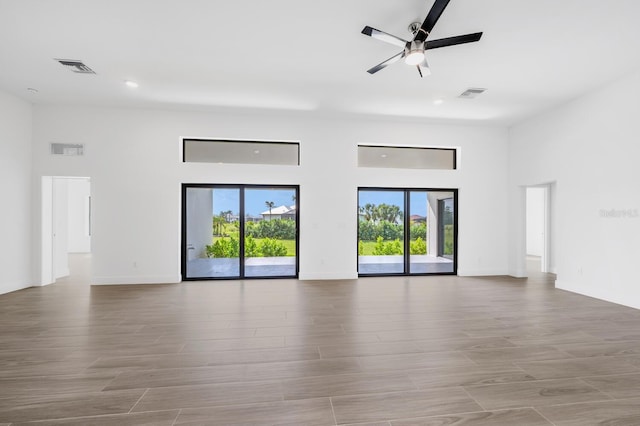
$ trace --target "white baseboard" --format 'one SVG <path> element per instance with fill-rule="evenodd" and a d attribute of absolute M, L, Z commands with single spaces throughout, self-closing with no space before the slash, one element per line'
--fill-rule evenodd
<path fill-rule="evenodd" d="M 143 284 L 173 284 L 181 282 L 181 276 L 168 275 L 166 276 L 98 276 L 92 277 L 91 284 L 94 285 L 120 285 Z"/>
<path fill-rule="evenodd" d="M 0 285 L 0 295 L 28 288 L 33 287 L 33 286 L 29 284 L 13 283 L 8 283 Z"/>
<path fill-rule="evenodd" d="M 578 290 L 575 285 L 571 283 L 564 280 L 560 280 L 556 279 L 555 282 L 555 288 L 563 290 L 568 291 L 579 294 L 588 296 L 592 297 L 590 295 Z"/>
<path fill-rule="evenodd" d="M 528 277 L 528 273 L 527 273 L 526 269 L 520 269 L 518 270 L 509 270 L 506 275 L 516 278 L 524 278 Z"/>
<path fill-rule="evenodd" d="M 299 280 L 303 281 L 308 280 L 352 280 L 358 278 L 357 272 L 319 272 L 303 273 L 299 273 Z"/>
<path fill-rule="evenodd" d="M 459 267 L 457 274 L 459 276 L 471 277 L 474 276 L 500 276 L 509 275 L 507 270 L 501 269 L 479 269 L 475 270 L 471 269 L 460 269 Z"/>
<path fill-rule="evenodd" d="M 70 275 L 70 270 L 67 268 L 63 269 L 65 270 L 61 270 L 59 274 L 56 274 L 56 280 L 62 278 L 66 277 Z M 58 272 L 57 269 L 56 272 Z"/>
<path fill-rule="evenodd" d="M 560 290 L 566 291 L 588 297 L 624 306 L 630 307 L 636 309 L 640 309 L 640 305 L 636 304 L 630 304 L 628 300 L 618 300 L 598 294 L 591 292 L 586 292 L 573 283 L 562 280 L 555 280 L 555 287 Z"/>

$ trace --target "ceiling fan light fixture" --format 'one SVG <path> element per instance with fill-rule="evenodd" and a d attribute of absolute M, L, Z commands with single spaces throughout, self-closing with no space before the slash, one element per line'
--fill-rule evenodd
<path fill-rule="evenodd" d="M 363 27 L 362 34 L 394 45 L 399 47 L 403 45 L 404 49 L 392 57 L 381 63 L 367 70 L 368 74 L 374 74 L 390 65 L 396 63 L 402 58 L 407 65 L 416 66 L 418 72 L 421 78 L 430 74 L 430 70 L 426 60 L 426 56 L 425 51 L 427 50 L 475 42 L 480 40 L 483 33 L 481 32 L 450 37 L 434 40 L 427 40 L 431 34 L 434 27 L 447 6 L 451 0 L 433 0 L 433 4 L 426 17 L 422 23 L 418 22 L 413 23 L 409 26 L 409 30 L 413 35 L 413 41 L 408 41 L 404 39 L 368 26 Z"/>
<path fill-rule="evenodd" d="M 424 43 L 417 41 L 411 41 L 405 48 L 405 56 L 404 60 L 407 65 L 411 65 L 413 66 L 421 64 L 425 60 Z"/>

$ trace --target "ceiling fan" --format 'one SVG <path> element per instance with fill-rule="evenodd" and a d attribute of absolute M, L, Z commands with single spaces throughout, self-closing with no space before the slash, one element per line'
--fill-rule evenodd
<path fill-rule="evenodd" d="M 426 40 L 430 34 L 435 25 L 447 6 L 450 0 L 436 0 L 423 23 L 416 22 L 410 25 L 409 29 L 414 35 L 413 40 L 409 41 L 403 39 L 368 26 L 363 29 L 361 33 L 377 39 L 403 48 L 403 51 L 368 70 L 368 73 L 373 74 L 398 61 L 403 58 L 408 65 L 416 66 L 421 77 L 431 74 L 426 58 L 425 51 L 432 49 L 479 41 L 483 33 L 481 32 L 451 37 L 435 40 Z"/>

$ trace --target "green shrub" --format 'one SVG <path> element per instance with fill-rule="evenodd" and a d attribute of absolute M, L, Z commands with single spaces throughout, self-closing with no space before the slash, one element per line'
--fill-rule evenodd
<path fill-rule="evenodd" d="M 245 235 L 248 236 L 259 239 L 266 238 L 292 240 L 296 238 L 296 228 L 295 221 L 290 219 L 275 219 L 271 220 L 262 220 L 258 222 L 247 222 L 245 226 Z"/>
<path fill-rule="evenodd" d="M 273 239 L 266 238 L 258 242 L 251 236 L 246 236 L 244 248 L 245 257 L 269 257 L 288 256 L 288 251 L 287 247 L 283 242 Z M 207 245 L 205 250 L 207 258 L 235 258 L 239 257 L 239 241 L 236 237 L 232 236 L 227 238 L 219 238 L 211 245 Z"/>
<path fill-rule="evenodd" d="M 383 238 L 381 236 L 377 236 L 376 243 L 373 249 L 373 255 L 384 255 L 384 246 L 385 246 Z"/>
<path fill-rule="evenodd" d="M 389 241 L 395 240 L 403 237 L 404 232 L 403 225 L 390 222 L 386 221 L 382 221 L 378 224 L 379 230 L 378 235 L 382 236 L 384 240 Z"/>
<path fill-rule="evenodd" d="M 443 255 L 453 255 L 454 253 L 454 242 L 453 225 L 445 225 L 444 228 L 444 251 Z"/>
<path fill-rule="evenodd" d="M 274 239 L 269 238 L 265 238 L 260 244 L 259 249 L 264 257 L 278 257 L 287 255 L 287 251 L 286 246 L 282 243 Z"/>
<path fill-rule="evenodd" d="M 245 237 L 245 256 L 248 257 L 260 257 L 260 252 L 258 248 L 258 246 L 255 240 L 251 235 Z"/>
<path fill-rule="evenodd" d="M 206 245 L 206 253 L 207 257 L 212 258 L 233 258 L 239 256 L 239 242 L 235 237 L 231 237 L 228 239 L 218 239 L 211 245 Z"/>
<path fill-rule="evenodd" d="M 364 244 L 362 240 L 359 240 L 358 243 L 358 255 L 363 255 L 364 251 Z"/>
<path fill-rule="evenodd" d="M 411 240 L 415 240 L 418 238 L 426 238 L 426 236 L 427 228 L 426 223 L 413 223 L 410 227 L 410 232 Z"/>
<path fill-rule="evenodd" d="M 401 244 L 399 239 L 396 239 L 393 241 L 385 244 L 385 255 L 394 255 L 403 254 L 403 248 Z"/>
<path fill-rule="evenodd" d="M 379 256 L 380 255 L 395 255 L 402 254 L 403 250 L 402 245 L 399 239 L 386 243 L 384 241 L 382 237 L 378 236 L 376 243 L 373 249 L 373 255 Z"/>
<path fill-rule="evenodd" d="M 415 241 L 411 241 L 410 244 L 410 254 L 413 255 L 422 255 L 427 253 L 427 251 L 426 242 L 420 237 L 418 237 Z"/>
<path fill-rule="evenodd" d="M 360 240 L 369 241 L 374 241 L 376 238 L 378 232 L 377 227 L 375 223 L 371 221 L 360 221 L 358 229 L 358 236 Z"/>
<path fill-rule="evenodd" d="M 384 220 L 377 223 L 372 221 L 359 220 L 358 234 L 358 238 L 364 241 L 376 241 L 378 236 L 382 236 L 384 240 L 389 241 L 395 240 L 403 237 L 403 225 L 394 223 Z"/>

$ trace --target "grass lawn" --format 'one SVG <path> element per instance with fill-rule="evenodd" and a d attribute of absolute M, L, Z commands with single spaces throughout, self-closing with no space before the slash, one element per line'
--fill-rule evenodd
<path fill-rule="evenodd" d="M 362 244 L 363 249 L 361 255 L 373 255 L 373 251 L 376 244 L 376 242 L 374 241 L 363 241 Z"/>

